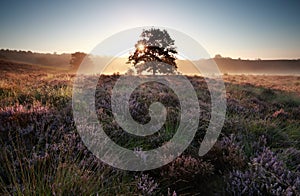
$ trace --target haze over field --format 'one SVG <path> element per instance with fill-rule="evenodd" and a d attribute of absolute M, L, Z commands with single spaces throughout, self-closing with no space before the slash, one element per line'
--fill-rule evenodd
<path fill-rule="evenodd" d="M 196 61 L 182 60 L 177 60 L 178 71 L 185 75 L 197 75 L 201 74 L 201 70 L 210 70 L 210 66 L 212 65 L 213 61 L 216 62 L 221 73 L 226 74 L 248 74 L 261 75 L 265 74 L 272 75 L 300 75 L 300 60 L 249 60 L 227 59 L 205 59 Z M 106 74 L 112 74 L 118 72 L 122 74 L 132 67 L 126 63 L 128 59 L 124 58 L 115 58 L 107 67 L 104 72 Z"/>
<path fill-rule="evenodd" d="M 218 66 L 222 74 L 249 74 L 260 75 L 264 74 L 273 75 L 300 75 L 300 60 L 255 60 L 235 59 L 219 57 L 219 58 L 206 59 L 196 60 L 194 61 L 178 59 L 176 61 L 179 72 L 186 75 L 198 75 L 203 70 L 209 70 L 209 68 L 214 61 Z M 70 66 L 71 54 L 54 54 L 36 53 L 21 51 L 0 50 L 0 59 L 9 62 L 15 62 L 29 64 L 38 65 L 60 70 L 72 71 L 76 71 L 76 68 L 71 65 Z M 128 57 L 98 57 L 100 56 L 92 58 L 95 65 L 101 65 L 108 60 L 113 59 L 102 72 L 104 74 L 111 74 L 119 72 L 121 74 L 125 74 L 128 70 L 133 68 L 132 65 L 128 64 Z M 201 69 L 199 70 L 195 66 Z"/>

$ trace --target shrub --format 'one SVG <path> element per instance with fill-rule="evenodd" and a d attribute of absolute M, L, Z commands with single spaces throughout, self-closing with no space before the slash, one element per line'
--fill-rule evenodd
<path fill-rule="evenodd" d="M 156 183 L 154 179 L 147 174 L 142 174 L 140 177 L 136 176 L 137 182 L 137 189 L 142 192 L 143 195 L 153 195 L 158 187 L 158 183 Z"/>
<path fill-rule="evenodd" d="M 217 141 L 215 145 L 213 147 L 208 153 L 205 157 L 204 155 L 205 159 L 211 160 L 214 165 L 215 168 L 221 172 L 225 171 L 226 170 L 230 170 L 234 168 L 241 168 L 245 166 L 246 161 L 245 156 L 243 152 L 241 144 L 237 142 L 236 135 L 235 137 L 232 133 L 229 137 L 225 136 L 219 141 Z"/>
<path fill-rule="evenodd" d="M 208 176 L 213 174 L 214 168 L 212 164 L 208 162 L 202 161 L 204 160 L 194 158 L 190 156 L 186 156 L 182 155 L 184 156 L 177 157 L 174 161 L 167 165 L 162 168 L 161 175 L 162 176 L 179 180 L 187 180 L 195 178 L 197 176 Z"/>
<path fill-rule="evenodd" d="M 294 173 L 285 168 L 283 162 L 278 159 L 276 154 L 268 148 L 264 148 L 264 150 L 251 159 L 251 161 L 249 164 L 249 168 L 243 171 L 241 170 L 235 170 L 230 172 L 228 181 L 227 186 L 227 191 L 235 195 L 298 195 L 300 192 L 300 178 L 299 173 Z"/>

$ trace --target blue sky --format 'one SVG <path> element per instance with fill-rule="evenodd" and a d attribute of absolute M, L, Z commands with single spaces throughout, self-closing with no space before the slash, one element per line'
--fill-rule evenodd
<path fill-rule="evenodd" d="M 300 58 L 300 16 L 299 11 L 300 1 L 218 1 L 203 1 L 199 0 L 179 1 L 147 1 L 143 0 L 111 1 L 98 1 L 94 0 L 82 1 L 71 0 L 61 1 L 23 1 L 8 0 L 0 2 L 0 48 L 27 50 L 42 52 L 71 52 L 80 51 L 89 52 L 100 42 L 111 35 L 126 29 L 141 26 L 163 26 L 175 29 L 189 35 L 200 43 L 212 56 L 219 54 L 236 58 L 254 59 L 259 58 L 265 59 Z"/>

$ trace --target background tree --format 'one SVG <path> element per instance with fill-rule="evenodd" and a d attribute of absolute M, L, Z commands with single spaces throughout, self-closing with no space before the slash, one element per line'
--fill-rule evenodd
<path fill-rule="evenodd" d="M 130 69 L 127 70 L 125 74 L 126 75 L 130 76 L 134 75 L 134 70 L 130 68 Z"/>
<path fill-rule="evenodd" d="M 86 56 L 88 54 L 81 52 L 74 52 L 76 53 L 72 53 L 71 56 L 70 64 L 75 67 L 77 67 L 81 64 L 83 60 Z"/>
<path fill-rule="evenodd" d="M 223 58 L 220 54 L 216 54 L 214 58 L 217 59 L 222 59 Z"/>
<path fill-rule="evenodd" d="M 132 63 L 137 70 L 137 73 L 140 73 L 144 71 L 150 72 L 154 75 L 158 73 L 168 74 L 170 73 L 174 73 L 177 71 L 176 58 L 175 54 L 177 54 L 176 48 L 174 44 L 175 41 L 171 38 L 167 31 L 153 28 L 149 29 L 150 30 L 145 30 L 141 33 L 140 38 L 135 45 L 135 52 L 131 55 L 130 55 L 128 59 L 128 63 Z"/>
<path fill-rule="evenodd" d="M 75 70 L 79 68 L 79 66 L 84 66 L 86 72 L 87 71 L 93 72 L 94 66 L 94 61 L 92 60 L 92 56 L 89 54 L 88 54 L 81 52 L 71 53 L 71 58 L 70 63 L 72 67 L 72 69 L 76 69 Z"/>

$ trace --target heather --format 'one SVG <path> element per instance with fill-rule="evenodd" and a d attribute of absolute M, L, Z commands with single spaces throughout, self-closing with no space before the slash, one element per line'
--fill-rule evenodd
<path fill-rule="evenodd" d="M 226 76 L 231 78 L 225 80 L 226 89 L 227 109 L 225 123 L 218 140 L 210 151 L 202 157 L 197 154 L 210 119 L 210 95 L 204 78 L 197 76 L 191 76 L 187 77 L 195 89 L 201 110 L 199 117 L 199 124 L 197 132 L 192 142 L 186 150 L 172 162 L 160 168 L 142 172 L 132 172 L 116 169 L 100 161 L 86 148 L 79 135 L 74 124 L 72 109 L 72 86 L 75 75 L 71 73 L 51 73 L 38 70 L 25 70 L 21 67 L 13 70 L 6 69 L 1 72 L 0 87 L 0 194 L 27 195 L 37 194 L 56 195 L 177 195 L 194 195 L 198 194 L 217 195 L 300 195 L 300 129 L 299 125 L 300 105 L 299 92 L 288 92 L 284 89 L 272 88 L 261 81 L 259 86 L 246 81 L 248 76 Z M 142 138 L 126 133 L 114 120 L 110 105 L 110 97 L 113 86 L 120 76 L 116 74 L 108 76 L 100 76 L 96 92 L 96 110 L 98 119 L 103 125 L 105 132 L 113 141 L 122 146 L 134 150 L 139 154 L 139 149 L 152 149 L 162 145 L 173 136 L 179 123 L 180 107 L 176 94 L 166 86 L 156 83 L 148 83 L 137 88 L 133 93 L 130 99 L 130 111 L 133 117 L 137 122 L 142 123 L 149 121 L 148 107 L 152 102 L 158 101 L 166 105 L 168 114 L 166 124 L 155 134 Z M 296 77 L 291 77 L 290 85 L 295 85 Z M 240 77 L 244 77 L 245 82 L 237 81 Z M 270 83 L 266 75 L 266 84 Z M 291 90 L 299 87 L 291 86 Z"/>

